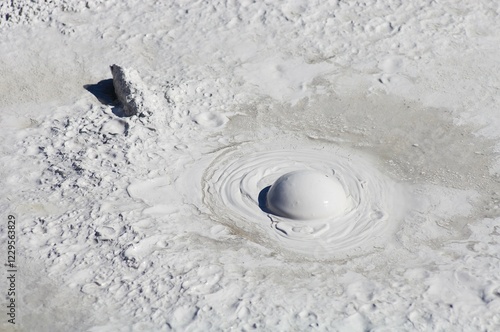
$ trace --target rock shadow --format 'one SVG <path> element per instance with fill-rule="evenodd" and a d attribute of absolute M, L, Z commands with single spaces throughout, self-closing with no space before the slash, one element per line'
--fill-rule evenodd
<path fill-rule="evenodd" d="M 113 83 L 113 79 L 105 79 L 107 80 L 102 80 L 96 84 L 90 84 L 84 85 L 84 88 L 95 96 L 102 104 L 112 106 L 116 104 L 117 98 L 114 88 Z"/>
<path fill-rule="evenodd" d="M 82 86 L 92 94 L 104 105 L 112 106 L 112 113 L 119 117 L 126 117 L 122 107 L 118 100 L 114 87 L 113 83 L 113 79 L 107 79 L 99 81 L 97 84 L 89 84 Z"/>

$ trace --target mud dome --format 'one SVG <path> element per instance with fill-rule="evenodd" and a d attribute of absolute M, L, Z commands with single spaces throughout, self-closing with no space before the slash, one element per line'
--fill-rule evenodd
<path fill-rule="evenodd" d="M 294 148 L 288 143 L 277 143 L 274 139 L 271 143 L 258 144 L 246 143 L 226 149 L 215 159 L 204 175 L 204 201 L 212 213 L 212 218 L 253 241 L 277 250 L 287 256 L 324 260 L 356 255 L 372 251 L 377 245 L 391 237 L 401 219 L 404 193 L 403 188 L 374 168 L 364 156 L 332 145 L 316 144 L 309 141 L 298 141 Z M 315 195 L 313 186 L 306 188 L 304 180 L 316 180 L 318 174 L 328 175 L 332 184 L 340 186 L 332 190 L 325 186 L 320 187 L 320 195 Z M 316 200 L 324 198 L 336 201 L 340 205 L 324 205 L 312 201 L 305 202 L 305 213 L 295 204 L 297 198 L 303 198 L 311 193 Z M 293 185 L 283 183 L 293 175 L 300 177 L 292 180 L 304 193 L 281 192 L 292 189 Z M 291 138 L 283 138 L 282 142 L 290 142 Z"/>
<path fill-rule="evenodd" d="M 266 197 L 266 202 L 265 207 L 271 211 L 276 215 L 292 219 L 307 220 L 334 217 L 347 211 L 349 206 L 345 190 L 339 182 L 334 180 L 329 176 L 318 172 L 300 170 L 288 173 L 277 179 L 275 183 L 270 187 Z"/>

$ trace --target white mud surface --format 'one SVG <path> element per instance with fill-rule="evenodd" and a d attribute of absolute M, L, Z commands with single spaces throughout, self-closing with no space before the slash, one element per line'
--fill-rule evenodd
<path fill-rule="evenodd" d="M 0 209 L 4 212 L 0 226 L 0 252 L 6 257 L 6 215 L 15 214 L 17 219 L 17 331 L 210 331 L 214 330 L 423 331 L 497 331 L 500 327 L 500 122 L 500 49 L 500 9 L 496 0 L 472 2 L 442 1 L 289 1 L 281 2 L 223 1 L 219 2 L 171 1 L 61 0 L 38 2 L 17 0 L 0 2 L 0 179 Z M 338 218 L 303 219 L 282 217 L 265 209 L 263 191 L 285 173 L 303 169 L 329 174 L 350 195 Z M 116 63 L 140 73 L 140 88 L 130 96 L 148 105 L 150 113 L 126 117 L 114 94 L 109 66 Z M 1 320 L 0 330 L 16 330 L 5 320 Z M 0 279 L 6 281 L 7 269 L 1 269 Z"/>
<path fill-rule="evenodd" d="M 344 151 L 332 144 L 318 143 L 311 141 L 298 141 L 290 137 L 284 137 L 279 142 L 276 138 L 268 142 L 249 143 L 226 149 L 207 169 L 202 181 L 204 185 L 204 202 L 211 210 L 213 218 L 254 241 L 281 251 L 291 251 L 313 259 L 332 259 L 340 257 L 359 255 L 363 248 L 379 246 L 389 238 L 400 221 L 403 207 L 406 203 L 404 190 L 369 165 L 365 159 L 351 151 Z M 338 212 L 327 214 L 316 220 L 300 220 L 309 214 L 314 215 L 315 211 L 297 211 L 286 219 L 273 212 L 272 206 L 266 206 L 267 195 L 272 194 L 270 187 L 283 175 L 290 172 L 308 170 L 329 175 L 339 183 L 344 199 Z M 323 187 L 309 185 L 293 189 L 305 191 L 304 196 L 313 196 Z"/>

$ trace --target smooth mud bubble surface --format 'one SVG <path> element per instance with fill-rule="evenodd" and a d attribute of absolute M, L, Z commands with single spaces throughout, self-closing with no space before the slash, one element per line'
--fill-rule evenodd
<path fill-rule="evenodd" d="M 315 171 L 299 170 L 287 173 L 278 178 L 268 189 L 265 201 L 265 208 L 267 208 L 276 215 L 292 219 L 305 220 L 334 217 L 344 212 L 348 209 L 348 198 L 344 188 L 339 180 L 331 178 L 336 174 L 332 168 L 330 176 Z"/>

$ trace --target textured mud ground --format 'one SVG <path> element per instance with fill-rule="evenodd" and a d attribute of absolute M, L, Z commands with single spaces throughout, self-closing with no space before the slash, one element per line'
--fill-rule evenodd
<path fill-rule="evenodd" d="M 54 331 L 163 330 L 278 330 L 303 329 L 352 331 L 381 330 L 497 330 L 500 324 L 500 232 L 499 135 L 499 7 L 495 0 L 463 4 L 452 1 L 285 2 L 279 4 L 247 1 L 235 2 L 69 1 L 7 1 L 0 4 L 0 40 L 1 210 L 18 216 L 18 315 L 20 330 Z M 412 189 L 404 202 L 410 208 L 386 244 L 360 256 L 328 260 L 300 259 L 227 226 L 223 212 L 206 204 L 204 175 L 228 147 L 249 146 L 256 150 L 273 140 L 281 142 L 291 137 L 296 142 L 312 142 L 351 149 L 370 156 L 371 163 L 397 183 Z M 139 71 L 156 109 L 150 117 L 120 117 L 120 107 L 88 87 L 110 79 L 109 65 L 116 63 Z M 2 224 L 2 248 L 6 248 L 5 228 Z M 12 327 L 2 320 L 4 330 Z"/>

